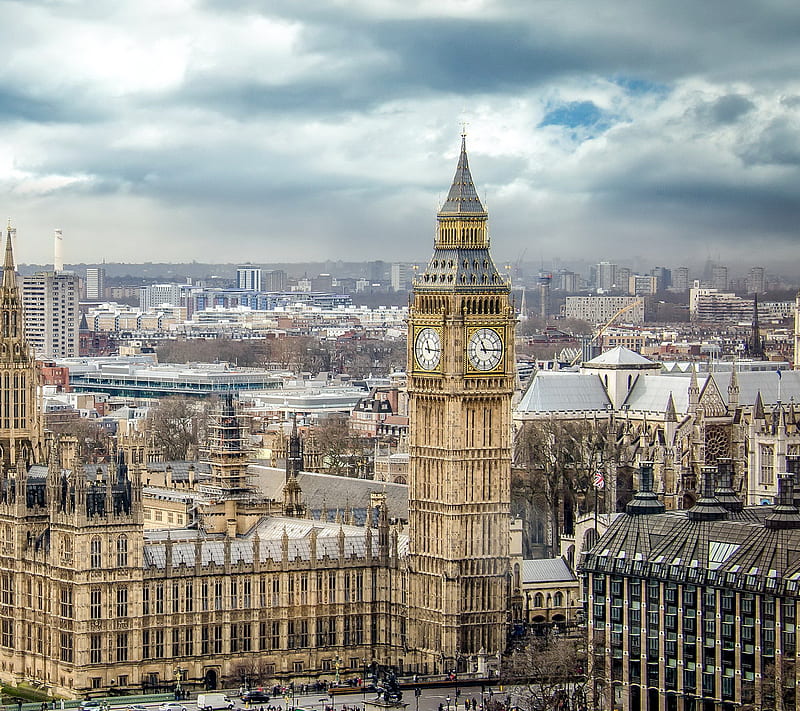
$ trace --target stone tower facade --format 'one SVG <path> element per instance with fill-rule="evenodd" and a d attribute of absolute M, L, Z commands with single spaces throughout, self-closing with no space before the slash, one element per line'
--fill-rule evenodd
<path fill-rule="evenodd" d="M 509 282 L 499 275 L 491 258 L 487 214 L 477 194 L 468 164 L 464 135 L 456 173 L 446 201 L 438 213 L 434 253 L 422 275 L 415 280 L 409 318 L 408 363 L 410 483 L 409 496 L 409 615 L 413 626 L 412 639 L 421 671 L 464 669 L 481 654 L 494 655 L 505 648 L 508 610 L 511 437 L 511 402 L 514 374 L 514 317 Z"/>

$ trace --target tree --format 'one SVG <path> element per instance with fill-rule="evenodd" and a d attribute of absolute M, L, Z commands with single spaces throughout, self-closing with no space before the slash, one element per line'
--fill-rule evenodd
<path fill-rule="evenodd" d="M 150 440 L 155 450 L 160 452 L 165 461 L 185 460 L 196 457 L 199 444 L 205 440 L 208 421 L 209 403 L 199 403 L 184 397 L 170 397 L 161 400 L 148 411 L 145 426 Z"/>
<path fill-rule="evenodd" d="M 574 513 L 587 513 L 594 508 L 593 475 L 602 468 L 606 477 L 615 477 L 620 455 L 615 432 L 607 420 L 560 420 L 552 417 L 544 420 L 526 421 L 515 437 L 514 457 L 515 471 L 512 499 L 518 502 L 517 507 L 529 507 L 527 511 L 519 511 L 530 528 L 535 524 L 531 517 L 544 514 L 547 533 L 544 537 L 552 555 L 559 555 L 560 532 L 573 533 Z M 600 492 L 599 510 L 608 511 L 605 499 L 608 487 Z"/>
<path fill-rule="evenodd" d="M 587 678 L 586 673 L 586 650 L 584 638 L 550 634 L 542 637 L 532 636 L 524 646 L 512 652 L 504 673 L 519 680 L 512 693 L 518 707 L 524 711 L 547 711 L 553 709 L 568 711 L 583 711 L 586 707 Z"/>
<path fill-rule="evenodd" d="M 108 432 L 94 422 L 86 418 L 77 418 L 63 422 L 50 424 L 50 429 L 58 435 L 67 435 L 75 437 L 78 443 L 78 450 L 77 454 L 80 460 L 87 463 L 93 463 L 104 460 L 108 456 L 109 438 Z"/>
<path fill-rule="evenodd" d="M 314 444 L 314 451 L 323 471 L 327 473 L 355 477 L 366 473 L 365 468 L 372 452 L 370 442 L 368 438 L 358 436 L 351 431 L 348 418 L 343 415 L 334 415 L 326 418 L 313 428 L 312 432 Z"/>

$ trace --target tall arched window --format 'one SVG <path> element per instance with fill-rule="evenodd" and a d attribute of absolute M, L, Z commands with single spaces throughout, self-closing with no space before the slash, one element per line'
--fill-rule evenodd
<path fill-rule="evenodd" d="M 544 599 L 542 594 L 540 593 L 536 593 L 534 597 L 534 607 L 539 608 L 543 607 Z"/>
<path fill-rule="evenodd" d="M 563 601 L 563 593 L 559 591 L 555 593 L 553 599 L 553 603 L 555 607 L 559 607 L 563 606 L 564 602 Z"/>
<path fill-rule="evenodd" d="M 93 537 L 90 542 L 90 567 L 93 569 L 100 569 L 102 566 L 102 542 L 100 537 Z"/>
<path fill-rule="evenodd" d="M 117 567 L 128 567 L 128 541 L 127 536 L 121 535 L 117 540 Z"/>

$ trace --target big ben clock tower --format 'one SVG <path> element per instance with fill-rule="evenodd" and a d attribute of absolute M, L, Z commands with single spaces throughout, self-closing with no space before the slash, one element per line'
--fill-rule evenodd
<path fill-rule="evenodd" d="M 482 653 L 494 655 L 505 648 L 508 603 L 511 440 L 511 400 L 514 378 L 514 314 L 510 300 L 510 283 L 499 276 L 489 252 L 488 215 L 478 196 L 469 170 L 464 135 L 452 188 L 438 214 L 434 253 L 424 272 L 415 279 L 408 323 L 408 382 L 410 426 L 409 553 L 409 610 L 413 645 L 423 669 L 445 671 L 462 668 L 470 656 Z"/>

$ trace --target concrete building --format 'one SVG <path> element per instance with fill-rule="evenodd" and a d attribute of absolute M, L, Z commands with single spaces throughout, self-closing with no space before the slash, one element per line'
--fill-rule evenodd
<path fill-rule="evenodd" d="M 20 278 L 21 293 L 24 309 L 24 319 L 26 339 L 38 356 L 46 358 L 56 358 L 73 357 L 78 355 L 79 341 L 78 333 L 80 322 L 78 307 L 80 294 L 80 280 L 75 274 L 64 272 L 41 272 Z"/>
<path fill-rule="evenodd" d="M 262 270 L 262 286 L 264 291 L 271 292 L 282 292 L 287 290 L 288 279 L 285 270 Z"/>
<path fill-rule="evenodd" d="M 690 291 L 689 302 L 690 317 L 693 321 L 706 322 L 721 322 L 728 321 L 739 322 L 752 320 L 753 312 L 753 300 L 740 298 L 733 293 L 719 291 L 715 288 L 700 287 L 697 283 Z"/>
<path fill-rule="evenodd" d="M 631 275 L 628 280 L 628 293 L 637 296 L 654 295 L 658 290 L 658 278 L 653 275 Z"/>
<path fill-rule="evenodd" d="M 413 265 L 406 263 L 393 263 L 391 266 L 391 287 L 393 291 L 406 291 L 410 289 L 414 274 Z"/>
<path fill-rule="evenodd" d="M 617 288 L 617 265 L 606 261 L 597 264 L 596 271 L 596 288 L 605 291 L 610 291 Z"/>
<path fill-rule="evenodd" d="M 105 269 L 102 267 L 89 267 L 86 269 L 85 282 L 85 295 L 88 300 L 103 300 L 105 297 Z"/>
<path fill-rule="evenodd" d="M 747 283 L 746 288 L 748 293 L 753 294 L 761 294 L 765 292 L 765 268 L 756 266 L 750 269 L 747 276 Z"/>
<path fill-rule="evenodd" d="M 624 321 L 628 323 L 643 323 L 645 316 L 644 302 L 639 298 L 631 296 L 568 296 L 566 299 L 565 316 L 586 321 L 592 324 L 603 324 L 610 320 L 613 316 L 623 309 L 630 307 L 625 316 Z"/>
<path fill-rule="evenodd" d="M 684 293 L 688 291 L 690 286 L 689 270 L 688 267 L 679 267 L 672 270 L 672 285 L 669 290 L 679 293 Z"/>
<path fill-rule="evenodd" d="M 182 290 L 184 285 L 173 283 L 163 283 L 161 284 L 153 284 L 139 289 L 139 302 L 140 308 L 144 311 L 151 310 L 163 304 L 167 304 L 180 307 L 181 303 Z"/>
<path fill-rule="evenodd" d="M 711 288 L 715 289 L 720 292 L 725 292 L 728 288 L 728 269 L 726 266 L 718 265 L 714 265 L 711 269 Z"/>

